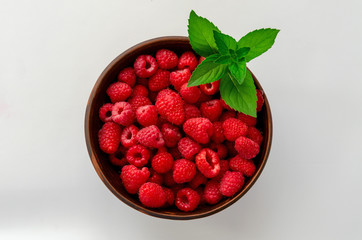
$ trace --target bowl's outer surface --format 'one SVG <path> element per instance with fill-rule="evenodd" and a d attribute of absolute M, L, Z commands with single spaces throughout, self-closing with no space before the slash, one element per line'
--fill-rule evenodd
<path fill-rule="evenodd" d="M 98 115 L 98 110 L 107 100 L 106 89 L 112 82 L 116 81 L 118 73 L 124 68 L 132 65 L 134 61 L 139 55 L 146 54 L 150 54 L 154 55 L 158 49 L 165 48 L 175 51 L 179 55 L 184 51 L 192 50 L 187 37 L 161 37 L 143 42 L 127 50 L 121 54 L 108 65 L 98 79 L 90 95 L 86 109 L 85 120 L 85 135 L 88 151 L 93 165 L 98 175 L 113 194 L 126 204 L 146 214 L 163 218 L 184 220 L 204 217 L 219 212 L 232 204 L 242 197 L 253 185 L 261 173 L 266 163 L 270 151 L 272 139 L 272 119 L 271 112 L 268 100 L 264 91 L 264 96 L 265 102 L 262 111 L 258 113 L 258 123 L 257 127 L 262 131 L 264 137 L 259 154 L 254 160 L 257 170 L 253 177 L 247 179 L 241 191 L 233 197 L 225 199 L 213 206 L 202 206 L 190 213 L 182 212 L 175 208 L 169 209 L 150 209 L 143 207 L 135 197 L 127 193 L 122 185 L 119 174 L 109 162 L 107 155 L 100 150 L 98 143 L 98 132 L 102 125 Z M 263 90 L 256 77 L 252 74 L 257 88 Z"/>

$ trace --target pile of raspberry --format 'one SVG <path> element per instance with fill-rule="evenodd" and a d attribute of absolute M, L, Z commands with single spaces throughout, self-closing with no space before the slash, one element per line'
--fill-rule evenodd
<path fill-rule="evenodd" d="M 138 198 L 143 205 L 150 208 L 166 208 L 175 205 L 179 210 L 189 212 L 204 204 L 215 205 L 224 198 L 233 196 L 241 190 L 245 181 L 255 173 L 256 167 L 253 160 L 258 154 L 263 138 L 262 134 L 255 126 L 257 122 L 256 118 L 234 111 L 220 98 L 219 81 L 193 87 L 186 87 L 192 73 L 203 58 L 198 59 L 193 52 L 188 51 L 179 56 L 174 52 L 166 49 L 160 49 L 153 55 L 141 55 L 134 62 L 134 66 L 122 69 L 116 81 L 109 86 L 106 92 L 110 101 L 99 108 L 99 117 L 104 123 L 98 134 L 100 149 L 109 155 L 109 161 L 120 171 L 120 178 L 126 191 Z M 262 91 L 257 90 L 257 111 L 261 111 L 264 101 Z"/>

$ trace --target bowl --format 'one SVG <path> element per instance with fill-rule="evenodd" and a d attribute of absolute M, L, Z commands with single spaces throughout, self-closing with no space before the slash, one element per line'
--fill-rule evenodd
<path fill-rule="evenodd" d="M 157 50 L 162 48 L 166 48 L 175 52 L 179 55 L 183 52 L 192 50 L 188 37 L 176 36 L 169 36 L 148 40 L 138 44 L 128 49 L 113 60 L 105 69 L 99 77 L 92 90 L 87 104 L 85 116 L 85 138 L 88 151 L 91 161 L 96 171 L 100 178 L 112 193 L 123 202 L 136 210 L 155 217 L 178 220 L 184 220 L 205 217 L 221 211 L 234 203 L 247 193 L 257 180 L 261 173 L 266 163 L 270 151 L 272 140 L 272 118 L 269 103 L 264 90 L 264 98 L 265 100 L 263 108 L 258 114 L 258 123 L 257 127 L 263 132 L 263 140 L 259 153 L 254 159 L 256 170 L 255 175 L 247 179 L 242 189 L 239 193 L 232 197 L 224 199 L 215 205 L 206 206 L 199 206 L 194 212 L 182 212 L 176 208 L 156 209 L 150 209 L 142 205 L 136 197 L 126 192 L 123 186 L 118 172 L 110 163 L 106 154 L 102 152 L 98 144 L 98 132 L 102 125 L 102 123 L 98 116 L 98 110 L 107 100 L 106 90 L 109 85 L 116 80 L 118 73 L 124 68 L 132 65 L 135 59 L 142 54 L 149 54 L 154 55 Z M 254 75 L 252 74 L 257 89 L 262 89 L 261 85 Z"/>

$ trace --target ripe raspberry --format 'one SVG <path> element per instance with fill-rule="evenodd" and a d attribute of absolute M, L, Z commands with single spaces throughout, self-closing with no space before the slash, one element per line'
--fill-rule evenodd
<path fill-rule="evenodd" d="M 239 191 L 242 187 L 244 183 L 244 178 L 242 173 L 240 172 L 233 172 L 227 171 L 222 179 L 220 183 L 220 187 L 219 189 L 221 194 L 225 196 L 230 197 L 232 196 Z"/>
<path fill-rule="evenodd" d="M 129 163 L 137 167 L 142 167 L 146 165 L 151 155 L 151 151 L 145 147 L 141 145 L 138 144 L 131 147 L 129 149 L 126 154 L 126 158 Z"/>
<path fill-rule="evenodd" d="M 208 143 L 213 133 L 213 126 L 209 119 L 205 118 L 192 118 L 188 120 L 183 124 L 183 128 L 184 132 L 188 135 L 194 140 L 199 143 L 204 144 Z"/>
<path fill-rule="evenodd" d="M 142 106 L 148 105 L 152 105 L 151 100 L 146 97 L 139 95 L 137 95 L 128 100 L 128 102 L 131 106 L 133 111 L 136 112 L 137 109 Z"/>
<path fill-rule="evenodd" d="M 185 113 L 185 120 L 187 120 L 191 118 L 197 118 L 201 117 L 201 113 L 199 109 L 196 106 L 188 104 L 186 104 L 184 105 Z"/>
<path fill-rule="evenodd" d="M 207 182 L 204 191 L 204 197 L 207 203 L 211 204 L 215 204 L 219 202 L 222 198 L 223 197 L 219 190 L 219 186 L 220 186 L 219 182 L 215 180 L 211 180 Z"/>
<path fill-rule="evenodd" d="M 126 100 L 130 95 L 131 95 L 132 91 L 131 87 L 127 84 L 122 82 L 117 82 L 112 84 L 111 84 L 108 88 L 106 92 L 107 94 L 110 98 L 112 103 L 114 103 Z"/>
<path fill-rule="evenodd" d="M 219 91 L 220 81 L 221 80 L 219 80 L 209 83 L 200 85 L 200 90 L 207 95 L 213 95 Z"/>
<path fill-rule="evenodd" d="M 121 138 L 121 128 L 118 124 L 111 122 L 106 122 L 99 131 L 98 134 L 98 138 L 100 147 L 103 152 L 110 154 L 114 153 L 117 151 Z"/>
<path fill-rule="evenodd" d="M 123 129 L 121 136 L 121 143 L 124 147 L 128 148 L 136 144 L 137 142 L 136 136 L 139 130 L 136 126 L 132 125 L 129 126 Z"/>
<path fill-rule="evenodd" d="M 157 122 L 157 126 L 160 128 L 162 128 L 163 124 L 167 124 L 166 123 L 173 125 L 167 121 L 164 117 L 160 116 L 159 117 Z"/>
<path fill-rule="evenodd" d="M 212 122 L 217 121 L 221 115 L 223 108 L 220 102 L 220 100 L 215 99 L 213 100 L 212 100 L 202 103 L 200 109 L 203 117 L 207 118 Z"/>
<path fill-rule="evenodd" d="M 226 172 L 229 170 L 229 161 L 225 160 L 220 160 L 220 170 L 219 174 L 215 177 L 212 179 L 220 182 Z"/>
<path fill-rule="evenodd" d="M 198 194 L 200 198 L 200 200 L 199 205 L 203 205 L 207 203 L 204 197 L 204 189 L 201 187 L 196 188 L 195 190 Z"/>
<path fill-rule="evenodd" d="M 104 122 L 108 122 L 112 121 L 112 110 L 113 104 L 109 103 L 107 103 L 103 105 L 99 110 L 99 118 Z"/>
<path fill-rule="evenodd" d="M 233 110 L 230 106 L 226 104 L 224 100 L 221 98 L 220 100 L 223 107 L 224 108 L 229 111 L 232 111 Z"/>
<path fill-rule="evenodd" d="M 157 148 L 162 147 L 165 143 L 162 135 L 160 130 L 159 130 L 157 126 L 153 125 L 146 127 L 139 130 L 136 137 L 139 143 L 146 147 L 153 148 Z"/>
<path fill-rule="evenodd" d="M 245 136 L 247 133 L 248 128 L 246 124 L 239 120 L 234 118 L 230 118 L 224 121 L 222 126 L 224 131 L 224 135 L 227 140 L 231 141 L 235 141 L 238 137 L 243 136 Z"/>
<path fill-rule="evenodd" d="M 245 159 L 251 159 L 253 158 L 259 153 L 260 147 L 257 143 L 250 139 L 242 136 L 235 140 L 235 148 L 238 153 L 240 156 L 241 157 Z"/>
<path fill-rule="evenodd" d="M 112 110 L 112 119 L 114 122 L 124 126 L 128 126 L 132 124 L 134 121 L 135 116 L 131 106 L 129 103 L 125 102 L 118 102 L 114 104 Z"/>
<path fill-rule="evenodd" d="M 224 145 L 223 144 L 211 143 L 210 148 L 212 150 L 218 155 L 219 159 L 225 159 L 227 155 L 228 151 L 227 152 L 227 147 Z"/>
<path fill-rule="evenodd" d="M 128 163 L 125 157 L 125 152 L 123 152 L 123 148 L 119 148 L 116 152 L 110 155 L 109 156 L 109 157 L 111 164 L 119 167 L 123 167 L 124 166 Z"/>
<path fill-rule="evenodd" d="M 133 89 L 132 93 L 130 97 L 133 97 L 138 95 L 146 97 L 148 97 L 148 91 L 147 87 L 146 87 L 142 85 L 136 85 Z"/>
<path fill-rule="evenodd" d="M 225 111 L 227 112 L 223 112 L 221 116 L 219 121 L 222 122 L 223 122 L 228 119 L 231 118 L 236 118 L 236 112 L 234 111 Z"/>
<path fill-rule="evenodd" d="M 139 85 L 141 85 L 147 88 L 148 88 L 148 78 L 137 78 L 136 83 Z"/>
<path fill-rule="evenodd" d="M 199 64 L 206 59 L 205 57 L 201 56 L 199 59 L 198 65 Z"/>
<path fill-rule="evenodd" d="M 189 159 L 187 160 L 192 160 L 194 155 L 198 153 L 201 149 L 201 146 L 197 143 L 195 142 L 191 139 L 187 137 L 183 137 L 178 143 L 178 149 L 184 158 Z"/>
<path fill-rule="evenodd" d="M 175 195 L 173 191 L 171 189 L 163 187 L 163 189 L 166 195 L 166 202 L 164 206 L 166 207 L 168 206 L 172 206 L 174 203 Z"/>
<path fill-rule="evenodd" d="M 177 55 L 173 51 L 166 49 L 161 49 L 156 52 L 156 59 L 159 65 L 159 68 L 166 69 L 171 69 L 176 67 L 178 63 L 178 59 Z"/>
<path fill-rule="evenodd" d="M 257 94 L 257 112 L 260 112 L 262 109 L 264 103 L 263 92 L 263 91 L 258 89 L 256 90 Z"/>
<path fill-rule="evenodd" d="M 237 118 L 242 121 L 248 126 L 255 126 L 257 122 L 257 118 L 247 115 L 244 114 L 240 112 L 237 114 Z"/>
<path fill-rule="evenodd" d="M 178 64 L 178 69 L 183 69 L 188 68 L 191 72 L 197 67 L 198 63 L 198 61 L 194 53 L 190 51 L 186 51 L 188 52 L 185 52 L 180 56 Z"/>
<path fill-rule="evenodd" d="M 260 131 L 254 127 L 250 127 L 248 128 L 248 132 L 246 136 L 246 137 L 252 140 L 258 144 L 258 145 L 262 145 L 261 144 L 263 140 L 263 137 Z"/>
<path fill-rule="evenodd" d="M 176 207 L 182 211 L 188 212 L 191 211 L 195 210 L 198 205 L 200 201 L 200 197 L 198 193 L 190 188 L 184 188 L 177 192 L 175 203 Z"/>
<path fill-rule="evenodd" d="M 181 138 L 181 134 L 178 128 L 178 127 L 168 123 L 165 123 L 162 125 L 161 132 L 165 141 L 166 146 L 169 147 L 175 147 Z"/>
<path fill-rule="evenodd" d="M 123 186 L 125 187 L 126 191 L 130 193 L 131 194 L 136 194 L 141 186 L 143 184 L 146 182 L 150 175 L 150 173 L 147 167 L 143 167 L 141 170 L 136 167 L 132 165 L 127 165 L 122 168 L 122 171 L 120 177 L 122 180 Z"/>
<path fill-rule="evenodd" d="M 150 176 L 148 180 L 148 182 L 149 182 L 158 183 L 156 184 L 162 185 L 163 183 L 163 176 L 152 169 L 150 169 Z"/>
<path fill-rule="evenodd" d="M 157 155 L 159 153 L 168 152 L 168 151 L 167 147 L 163 146 L 157 149 Z"/>
<path fill-rule="evenodd" d="M 199 98 L 201 93 L 198 87 L 196 86 L 191 87 L 187 87 L 187 83 L 186 83 L 184 84 L 183 84 L 180 90 L 180 94 L 182 98 L 183 98 L 186 103 L 188 103 L 192 104 L 197 102 Z"/>
<path fill-rule="evenodd" d="M 127 84 L 132 87 L 135 85 L 136 79 L 136 75 L 134 69 L 131 67 L 129 67 L 124 69 L 119 73 L 118 78 L 118 80 Z"/>
<path fill-rule="evenodd" d="M 157 124 L 158 116 L 156 106 L 152 105 L 145 105 L 147 106 L 142 106 L 137 109 L 136 112 L 136 116 L 138 123 L 145 127 Z"/>
<path fill-rule="evenodd" d="M 166 88 L 170 85 L 170 79 L 169 81 L 170 76 L 170 72 L 166 70 L 160 69 L 158 69 L 156 73 L 151 77 L 150 78 L 148 82 L 148 86 L 151 91 L 159 91 Z"/>
<path fill-rule="evenodd" d="M 198 171 L 197 172 L 195 176 L 189 183 L 190 187 L 194 189 L 195 189 L 201 185 L 204 184 L 206 184 L 207 180 L 207 179 L 203 174 Z"/>
<path fill-rule="evenodd" d="M 173 157 L 175 159 L 181 159 L 182 157 L 182 156 L 177 147 L 173 147 L 175 148 L 171 148 L 170 147 L 169 152 Z"/>
<path fill-rule="evenodd" d="M 222 127 L 222 122 L 213 122 L 213 125 L 214 131 L 211 139 L 216 143 L 223 143 L 221 142 L 225 141 L 224 131 Z"/>
<path fill-rule="evenodd" d="M 220 171 L 220 167 L 219 158 L 215 152 L 208 148 L 204 148 L 196 155 L 195 160 L 198 169 L 202 174 L 208 178 L 212 178 L 218 175 Z"/>
<path fill-rule="evenodd" d="M 170 171 L 168 172 L 163 175 L 164 185 L 168 186 L 169 187 L 175 186 L 176 184 L 176 183 L 173 178 L 173 171 Z"/>
<path fill-rule="evenodd" d="M 209 101 L 213 99 L 211 95 L 207 95 L 203 92 L 201 91 L 200 97 L 197 103 L 199 105 L 201 105 L 201 103 Z M 200 88 L 201 90 L 201 85 Z"/>
<path fill-rule="evenodd" d="M 178 125 L 182 124 L 185 120 L 185 111 L 183 105 L 183 101 L 181 97 L 175 92 L 169 89 L 165 89 L 161 91 L 160 91 L 157 97 L 156 104 L 157 110 L 160 115 L 170 122 L 176 125 Z"/>
<path fill-rule="evenodd" d="M 157 98 L 158 92 L 156 92 L 150 91 L 149 94 L 149 98 L 153 104 L 155 103 Z"/>
<path fill-rule="evenodd" d="M 148 55 L 141 55 L 135 60 L 134 65 L 135 74 L 139 77 L 142 78 L 146 78 L 150 77 L 154 74 L 155 74 L 158 68 L 158 65 L 156 61 L 152 56 Z"/>
<path fill-rule="evenodd" d="M 184 70 L 179 70 L 171 72 L 170 75 L 170 81 L 173 86 L 174 86 L 175 90 L 179 91 L 180 89 L 183 84 L 187 83 L 191 76 L 191 73 L 189 69 L 182 69 Z"/>
<path fill-rule="evenodd" d="M 235 142 L 226 141 L 225 143 L 224 141 L 224 144 L 227 148 L 228 149 L 228 153 L 229 157 L 232 157 L 238 154 L 237 150 L 236 152 L 234 145 L 236 144 L 234 144 Z"/>
<path fill-rule="evenodd" d="M 229 165 L 231 170 L 240 172 L 244 175 L 248 177 L 250 177 L 255 174 L 256 167 L 253 161 L 244 159 L 239 156 L 235 156 L 235 157 L 230 159 Z"/>
<path fill-rule="evenodd" d="M 147 182 L 142 185 L 139 190 L 139 199 L 141 203 L 147 207 L 153 208 L 157 208 L 161 207 L 165 204 L 166 200 L 166 195 L 164 191 L 161 186 L 155 183 Z"/>
<path fill-rule="evenodd" d="M 152 159 L 151 164 L 153 169 L 158 173 L 165 173 L 171 170 L 173 165 L 173 158 L 171 154 L 167 152 L 162 152 L 164 153 L 159 153 L 155 155 Z"/>
<path fill-rule="evenodd" d="M 176 183 L 183 183 L 188 182 L 192 180 L 196 174 L 196 167 L 194 163 L 185 159 L 179 159 L 174 162 L 173 171 L 173 178 Z"/>

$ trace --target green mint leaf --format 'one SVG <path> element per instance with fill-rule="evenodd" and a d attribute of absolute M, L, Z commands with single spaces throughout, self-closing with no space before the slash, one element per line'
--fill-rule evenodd
<path fill-rule="evenodd" d="M 220 87 L 220 93 L 222 98 L 225 102 L 228 105 L 232 108 L 237 111 L 253 117 L 257 117 L 256 106 L 257 97 L 256 94 L 256 90 L 253 79 L 251 73 L 247 70 L 246 76 L 242 85 L 233 82 L 233 81 L 227 73 L 221 78 Z"/>
<path fill-rule="evenodd" d="M 267 28 L 268 29 L 260 29 L 249 33 L 243 37 L 238 41 L 238 46 L 239 48 L 244 47 L 249 47 L 250 49 L 249 53 L 245 57 L 247 62 L 257 57 L 265 52 L 272 47 L 273 44 L 277 35 L 280 30 Z"/>
<path fill-rule="evenodd" d="M 236 50 L 237 59 L 240 60 L 244 57 L 249 53 L 250 49 L 249 47 L 243 47 Z"/>
<path fill-rule="evenodd" d="M 231 77 L 235 79 L 239 85 L 243 84 L 244 78 L 245 80 L 246 72 L 246 63 L 245 58 L 241 58 L 243 59 L 239 62 L 234 62 L 229 65 L 228 64 L 228 68 L 231 74 Z"/>
<path fill-rule="evenodd" d="M 217 46 L 214 39 L 213 31 L 221 32 L 213 23 L 206 19 L 199 16 L 192 10 L 189 17 L 188 24 L 188 31 L 190 43 L 194 51 L 201 56 L 206 57 L 215 53 L 217 53 Z"/>
<path fill-rule="evenodd" d="M 230 64 L 232 61 L 231 57 L 228 55 L 221 55 L 215 60 L 214 61 L 215 63 L 224 64 Z"/>
<path fill-rule="evenodd" d="M 231 53 L 228 51 L 231 50 L 236 50 L 237 46 L 237 43 L 235 39 L 230 36 L 229 36 L 218 31 L 213 31 L 213 34 L 215 41 L 216 44 L 220 53 L 224 55 Z"/>

